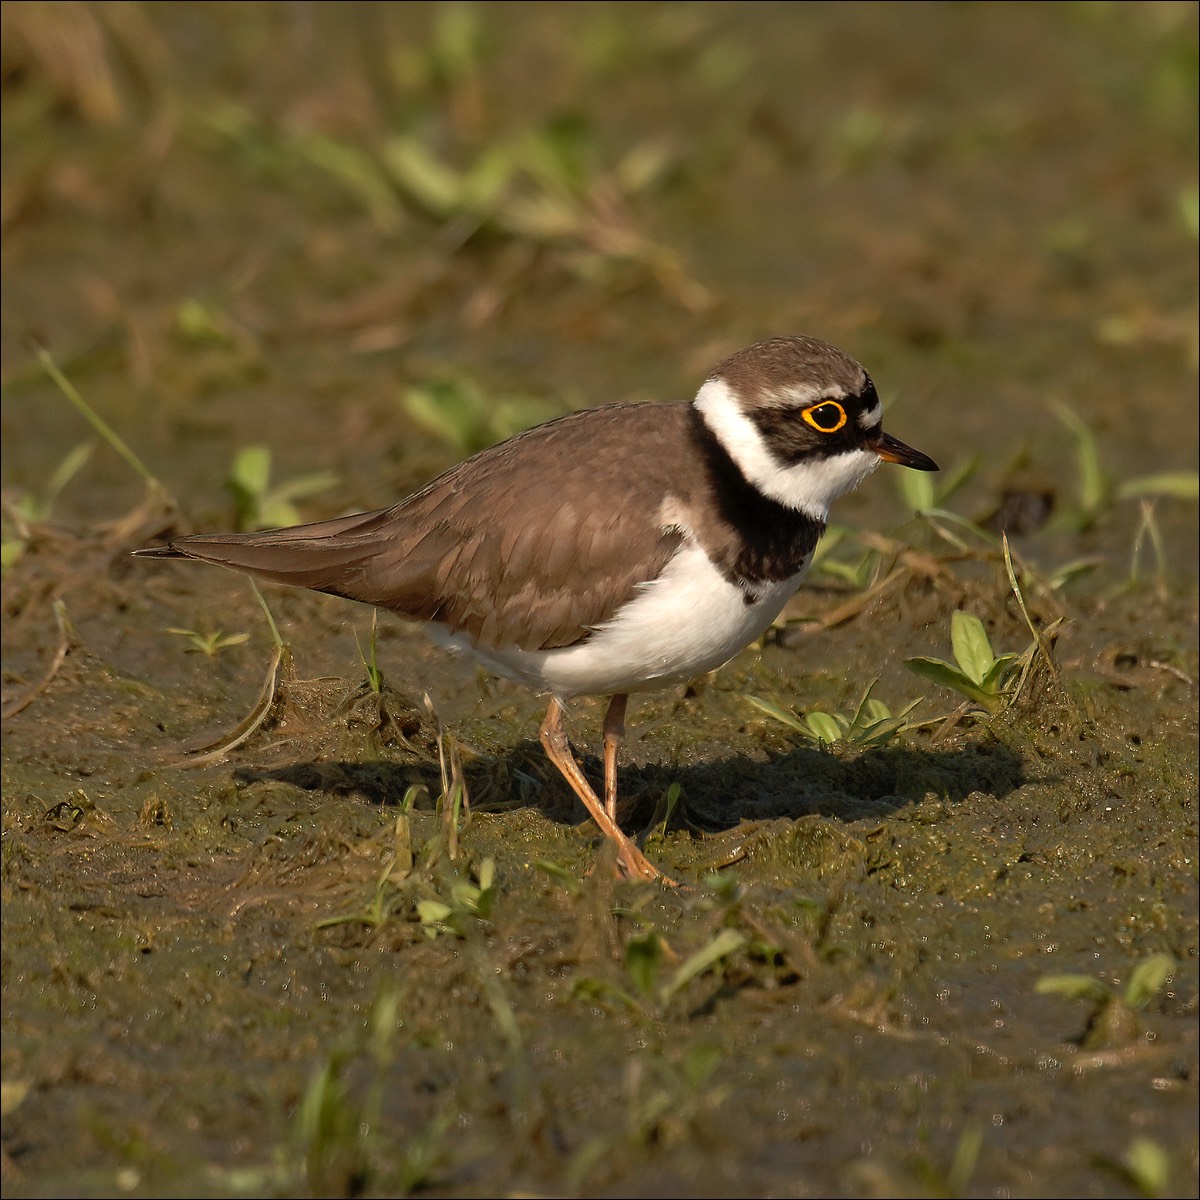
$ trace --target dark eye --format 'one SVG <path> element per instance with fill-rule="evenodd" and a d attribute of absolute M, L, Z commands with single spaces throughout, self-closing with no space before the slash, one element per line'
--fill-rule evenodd
<path fill-rule="evenodd" d="M 814 428 L 823 433 L 832 433 L 838 431 L 846 424 L 847 418 L 845 410 L 841 404 L 835 401 L 826 401 L 805 409 L 802 413 L 802 419 Z"/>

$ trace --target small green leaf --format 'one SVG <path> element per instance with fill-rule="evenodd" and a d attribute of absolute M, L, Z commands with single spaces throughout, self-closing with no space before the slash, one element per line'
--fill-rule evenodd
<path fill-rule="evenodd" d="M 975 1171 L 984 1140 L 983 1130 L 978 1124 L 971 1124 L 962 1131 L 955 1149 L 954 1156 L 947 1174 L 947 1194 L 954 1196 L 962 1196 L 969 1194 L 971 1181 Z"/>
<path fill-rule="evenodd" d="M 883 746 L 904 729 L 907 723 L 902 717 L 894 717 L 873 722 L 867 725 L 855 740 L 858 745 L 865 748 Z"/>
<path fill-rule="evenodd" d="M 1099 1004 L 1105 1004 L 1113 999 L 1112 991 L 1101 981 L 1089 975 L 1069 973 L 1045 976 L 1037 981 L 1035 989 L 1038 993 L 1055 995 L 1068 999 L 1087 999 Z"/>
<path fill-rule="evenodd" d="M 458 880 L 450 885 L 450 895 L 454 907 L 473 913 L 477 910 L 481 890 L 473 883 L 466 880 Z"/>
<path fill-rule="evenodd" d="M 1083 559 L 1073 560 L 1053 570 L 1050 574 L 1048 580 L 1049 586 L 1054 590 L 1059 590 L 1075 579 L 1080 577 L 1107 564 L 1108 560 L 1102 557 L 1094 557 Z"/>
<path fill-rule="evenodd" d="M 580 890 L 579 882 L 574 875 L 561 865 L 550 860 L 542 859 L 533 859 L 533 866 L 548 876 L 572 895 L 577 895 Z"/>
<path fill-rule="evenodd" d="M 188 298 L 181 302 L 176 311 L 175 321 L 177 330 L 187 341 L 199 345 L 213 345 L 228 346 L 236 342 L 229 320 L 216 305 L 196 298 Z"/>
<path fill-rule="evenodd" d="M 800 733 L 808 735 L 809 731 L 799 717 L 792 712 L 773 702 L 757 696 L 748 695 L 744 698 L 761 711 Z"/>
<path fill-rule="evenodd" d="M 319 134 L 311 133 L 296 138 L 295 147 L 304 159 L 336 180 L 361 202 L 379 229 L 385 233 L 394 233 L 402 224 L 403 212 L 393 187 L 373 156 L 360 147 Z"/>
<path fill-rule="evenodd" d="M 401 402 L 407 414 L 425 429 L 450 445 L 460 454 L 471 454 L 489 444 L 493 439 L 489 421 L 489 406 L 481 391 L 470 382 L 446 379 L 432 381 L 407 389 Z"/>
<path fill-rule="evenodd" d="M 463 203 L 471 212 L 478 214 L 481 220 L 501 205 L 504 196 L 511 187 L 517 171 L 517 162 L 512 146 L 507 143 L 488 147 L 470 167 L 465 177 Z"/>
<path fill-rule="evenodd" d="M 867 706 L 870 700 L 871 693 L 878 680 L 874 678 L 867 686 L 846 729 L 845 734 L 847 739 L 853 741 L 860 730 L 868 719 Z"/>
<path fill-rule="evenodd" d="M 661 822 L 656 829 L 661 836 L 665 833 L 670 824 L 682 794 L 682 786 L 677 782 L 672 782 L 668 788 L 664 800 L 664 815 Z"/>
<path fill-rule="evenodd" d="M 821 572 L 848 584 L 857 589 L 863 589 L 868 583 L 871 563 L 869 558 L 865 558 L 854 564 L 826 558 L 819 562 L 817 569 Z"/>
<path fill-rule="evenodd" d="M 272 454 L 269 448 L 262 445 L 252 445 L 240 450 L 235 457 L 230 474 L 230 483 L 251 497 L 261 497 L 269 485 Z"/>
<path fill-rule="evenodd" d="M 484 892 L 491 890 L 495 881 L 495 860 L 491 857 L 485 857 L 479 866 L 478 875 L 479 888 Z"/>
<path fill-rule="evenodd" d="M 951 618 L 951 641 L 955 659 L 964 674 L 976 684 L 981 684 L 995 659 L 986 631 L 978 617 L 957 609 Z"/>
<path fill-rule="evenodd" d="M 940 685 L 950 688 L 975 703 L 979 704 L 990 713 L 995 713 L 1001 706 L 1001 697 L 994 693 L 987 692 L 956 668 L 941 660 L 922 657 L 905 659 L 905 665 L 915 673 Z"/>
<path fill-rule="evenodd" d="M 514 196 L 504 207 L 502 215 L 505 229 L 512 234 L 533 241 L 549 243 L 584 237 L 589 224 L 588 213 L 573 196 L 542 191 L 531 195 Z"/>
<path fill-rule="evenodd" d="M 1132 1009 L 1139 1010 L 1145 1007 L 1159 992 L 1176 970 L 1176 960 L 1168 954 L 1157 954 L 1151 956 L 1138 964 L 1131 974 L 1124 995 L 1126 1004 Z"/>
<path fill-rule="evenodd" d="M 906 665 L 915 673 L 941 685 L 963 693 L 978 690 L 973 682 L 962 671 L 943 660 L 922 656 L 917 656 L 904 660 Z"/>
<path fill-rule="evenodd" d="M 674 164 L 674 155 L 668 146 L 660 141 L 646 139 L 632 146 L 617 163 L 614 173 L 623 195 L 632 196 L 651 190 L 665 178 Z"/>
<path fill-rule="evenodd" d="M 1163 1147 L 1149 1138 L 1139 1137 L 1133 1139 L 1123 1160 L 1123 1164 L 1141 1194 L 1149 1198 L 1170 1195 L 1171 1169 L 1169 1157 Z"/>
<path fill-rule="evenodd" d="M 663 958 L 663 947 L 661 937 L 655 930 L 629 938 L 625 948 L 625 966 L 636 988 L 642 996 L 649 997 L 655 990 Z"/>
<path fill-rule="evenodd" d="M 7 572 L 16 564 L 23 555 L 29 542 L 22 538 L 4 539 L 0 547 L 0 570 Z"/>
<path fill-rule="evenodd" d="M 1012 654 L 1005 654 L 995 659 L 985 674 L 981 682 L 981 687 L 988 693 L 997 694 L 1002 691 L 1004 682 L 1011 673 L 1019 660 L 1019 656 Z"/>
<path fill-rule="evenodd" d="M 0 1115 L 7 1117 L 23 1103 L 30 1090 L 31 1084 L 26 1080 L 5 1080 L 0 1086 Z"/>
<path fill-rule="evenodd" d="M 813 712 L 806 715 L 805 722 L 810 736 L 819 742 L 830 745 L 842 739 L 844 735 L 844 730 L 833 715 L 820 712 Z"/>
<path fill-rule="evenodd" d="M 432 899 L 424 899 L 417 902 L 416 907 L 419 918 L 423 925 L 437 925 L 445 921 L 452 913 L 452 908 L 444 902 Z"/>
<path fill-rule="evenodd" d="M 283 482 L 270 491 L 273 500 L 285 502 L 308 497 L 330 489 L 340 482 L 340 476 L 334 471 L 318 471 Z"/>
<path fill-rule="evenodd" d="M 567 113 L 552 118 L 523 139 L 521 143 L 525 165 L 532 174 L 551 191 L 562 193 L 577 193 L 582 191 L 589 174 L 594 138 L 588 121 L 578 113 Z"/>
<path fill-rule="evenodd" d="M 636 1010 L 641 1007 L 638 1000 L 610 981 L 593 977 L 582 977 L 573 983 L 570 994 L 572 999 L 580 999 L 591 1001 L 611 997 L 619 1001 L 631 1010 Z"/>
<path fill-rule="evenodd" d="M 1152 496 L 1162 496 L 1186 500 L 1195 500 L 1200 494 L 1200 476 L 1195 472 L 1180 471 L 1164 473 L 1134 478 L 1123 482 L 1117 489 L 1118 498 L 1125 499 Z"/>
<path fill-rule="evenodd" d="M 463 210 L 466 202 L 466 185 L 462 175 L 439 160 L 413 135 L 401 135 L 389 139 L 383 149 L 384 164 L 394 180 L 409 197 L 434 217 L 445 218 Z"/>

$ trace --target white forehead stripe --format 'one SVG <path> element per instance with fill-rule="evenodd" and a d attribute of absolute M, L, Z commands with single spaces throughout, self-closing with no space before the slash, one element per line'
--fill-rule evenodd
<path fill-rule="evenodd" d="M 877 398 L 875 402 L 870 408 L 863 409 L 858 416 L 858 426 L 866 432 L 878 427 L 882 420 L 882 407 Z"/>
<path fill-rule="evenodd" d="M 747 481 L 764 494 L 779 503 L 824 521 L 833 500 L 856 486 L 878 466 L 880 460 L 876 454 L 861 449 L 790 465 L 780 461 L 771 451 L 757 427 L 745 414 L 735 395 L 723 379 L 715 378 L 706 382 L 698 392 L 695 403 L 705 422 Z"/>
<path fill-rule="evenodd" d="M 798 382 L 770 391 L 765 391 L 759 394 L 759 403 L 765 406 L 786 407 L 807 406 L 826 399 L 844 399 L 846 395 L 845 389 L 836 383 L 822 386 Z"/>

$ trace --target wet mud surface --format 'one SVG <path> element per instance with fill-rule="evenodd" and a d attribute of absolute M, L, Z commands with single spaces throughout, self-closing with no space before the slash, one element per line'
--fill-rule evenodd
<path fill-rule="evenodd" d="M 3 1181 L 5 1195 L 1180 1196 L 1197 1195 L 1196 9 L 1190 5 L 88 5 L 5 4 L 3 35 Z M 622 776 L 624 823 L 681 889 L 617 882 L 601 840 L 537 746 L 540 699 L 445 656 L 400 621 L 329 597 L 263 588 L 284 652 L 246 581 L 196 564 L 140 562 L 128 553 L 165 535 L 381 507 L 470 451 L 548 415 L 596 402 L 686 397 L 726 352 L 779 331 L 822 336 L 865 362 L 885 401 L 888 428 L 943 464 L 927 494 L 886 467 L 838 506 L 824 556 L 771 634 L 704 681 L 632 700 Z M 904 665 L 916 656 L 951 661 L 954 612 L 978 616 L 996 653 L 1018 656 L 993 712 Z M 602 700 L 577 701 L 571 735 L 595 778 Z M 897 725 L 874 742 L 851 720 L 871 683 Z M 133 453 L 125 458 L 66 393 L 72 388 Z M 812 712 L 843 717 L 839 741 L 815 739 Z"/>

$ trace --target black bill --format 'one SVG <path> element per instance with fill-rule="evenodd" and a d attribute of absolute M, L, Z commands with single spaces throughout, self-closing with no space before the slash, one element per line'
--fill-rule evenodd
<path fill-rule="evenodd" d="M 872 445 L 872 449 L 885 461 L 924 471 L 936 471 L 940 469 L 934 460 L 889 434 L 883 433 Z"/>

